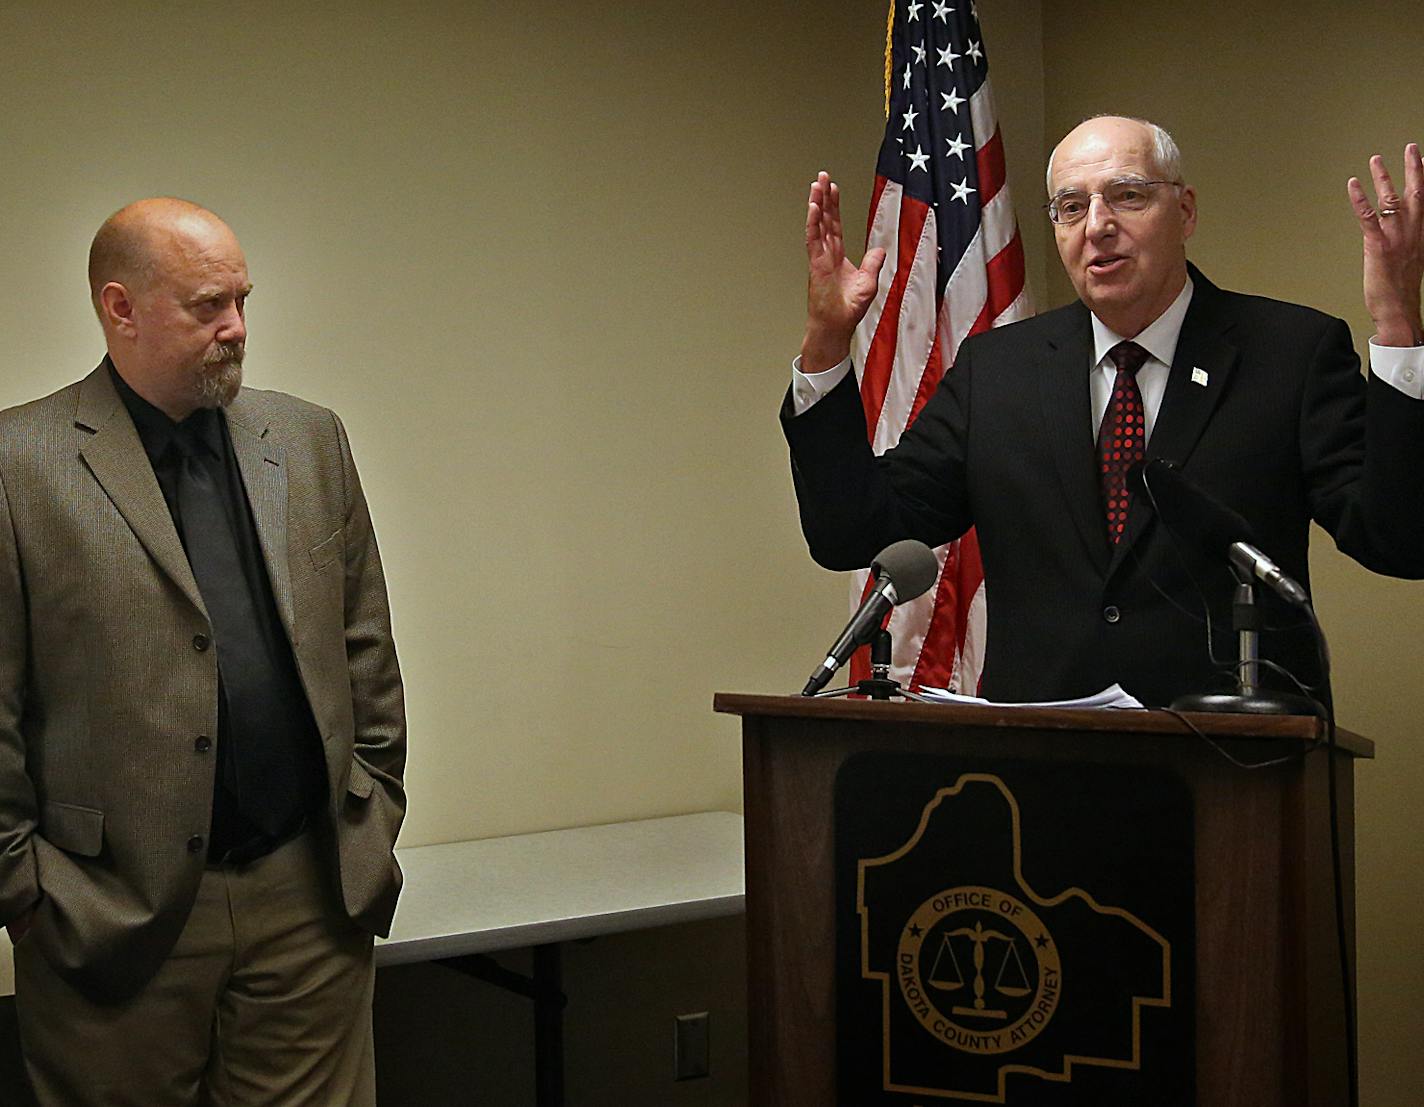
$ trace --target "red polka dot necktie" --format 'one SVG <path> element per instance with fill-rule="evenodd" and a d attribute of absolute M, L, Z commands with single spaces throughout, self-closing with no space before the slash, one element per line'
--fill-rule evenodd
<path fill-rule="evenodd" d="M 1108 355 L 1117 369 L 1111 397 L 1100 427 L 1097 446 L 1100 480 L 1109 543 L 1115 545 L 1125 529 L 1130 502 L 1127 475 L 1129 468 L 1144 461 L 1146 432 L 1144 408 L 1135 375 L 1149 356 L 1145 349 L 1133 342 L 1125 341 L 1112 348 Z"/>

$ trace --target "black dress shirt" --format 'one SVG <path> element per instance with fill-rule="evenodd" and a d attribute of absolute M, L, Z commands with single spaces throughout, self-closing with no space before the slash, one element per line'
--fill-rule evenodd
<path fill-rule="evenodd" d="M 216 774 L 208 855 L 210 862 L 240 862 L 258 858 L 298 832 L 320 807 L 326 794 L 326 771 L 320 738 L 279 616 L 225 416 L 215 409 L 200 409 L 178 424 L 132 390 L 109 362 L 110 377 L 134 423 L 186 552 L 188 546 L 177 492 L 183 455 L 180 436 L 192 436 L 212 451 L 214 483 L 231 530 L 256 626 L 244 638 L 261 643 L 256 657 L 245 660 L 262 666 L 264 710 L 257 714 L 276 723 L 262 734 L 234 733 L 233 715 L 250 718 L 254 712 L 232 712 L 220 668 Z M 282 775 L 297 785 L 281 794 L 242 795 L 238 786 L 244 749 L 251 751 L 258 742 L 275 749 L 282 762 Z"/>

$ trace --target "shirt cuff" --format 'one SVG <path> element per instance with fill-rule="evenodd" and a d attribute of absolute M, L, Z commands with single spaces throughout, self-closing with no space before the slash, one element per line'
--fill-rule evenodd
<path fill-rule="evenodd" d="M 1424 346 L 1400 347 L 1379 345 L 1371 338 L 1369 344 L 1370 368 L 1373 375 L 1413 399 L 1424 399 Z"/>
<path fill-rule="evenodd" d="M 801 371 L 801 357 L 797 355 L 792 364 L 792 387 L 793 411 L 796 416 L 801 415 L 837 386 L 850 370 L 852 363 L 849 357 L 829 369 L 813 374 L 806 374 Z"/>

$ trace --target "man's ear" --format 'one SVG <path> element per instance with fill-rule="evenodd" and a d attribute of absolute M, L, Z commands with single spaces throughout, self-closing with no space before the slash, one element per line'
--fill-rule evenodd
<path fill-rule="evenodd" d="M 1179 206 L 1182 218 L 1182 235 L 1183 241 L 1191 237 L 1195 230 L 1197 215 L 1196 199 L 1194 189 L 1189 186 L 1184 186 L 1181 190 L 1179 201 Z"/>
<path fill-rule="evenodd" d="M 134 303 L 127 288 L 119 282 L 108 282 L 99 292 L 99 311 L 104 325 L 130 338 L 134 335 L 136 327 L 134 317 Z"/>

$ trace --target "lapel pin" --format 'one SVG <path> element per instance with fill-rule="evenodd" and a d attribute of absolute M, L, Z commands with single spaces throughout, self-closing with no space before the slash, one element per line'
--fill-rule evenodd
<path fill-rule="evenodd" d="M 1194 384 L 1204 387 L 1208 385 L 1209 378 L 1207 372 L 1198 367 L 1193 367 L 1191 379 Z"/>

